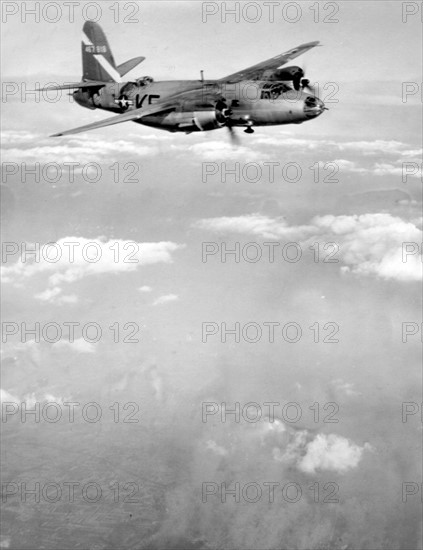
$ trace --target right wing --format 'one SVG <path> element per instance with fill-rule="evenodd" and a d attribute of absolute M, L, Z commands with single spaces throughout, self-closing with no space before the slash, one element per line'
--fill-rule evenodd
<path fill-rule="evenodd" d="M 119 115 L 104 119 L 100 121 L 51 135 L 50 137 L 55 137 L 73 134 L 104 127 L 129 121 L 139 120 L 140 119 L 147 116 L 164 112 L 170 111 L 176 108 L 176 104 L 166 104 L 157 104 L 148 108 L 143 108 L 135 109 Z"/>

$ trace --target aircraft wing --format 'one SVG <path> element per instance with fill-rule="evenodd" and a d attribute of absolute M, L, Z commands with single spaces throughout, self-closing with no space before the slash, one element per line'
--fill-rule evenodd
<path fill-rule="evenodd" d="M 266 70 L 276 69 L 312 48 L 319 45 L 319 41 L 315 41 L 313 42 L 305 43 L 284 53 L 278 55 L 274 57 L 245 69 L 232 74 L 220 79 L 220 81 L 231 82 L 237 82 L 243 80 L 249 80 L 260 79 L 263 72 Z"/>
<path fill-rule="evenodd" d="M 73 134 L 104 127 L 124 122 L 138 120 L 147 116 L 169 112 L 178 108 L 180 105 L 181 100 L 192 97 L 199 93 L 201 94 L 204 92 L 200 86 L 199 88 L 174 94 L 161 103 L 157 103 L 148 108 L 133 109 L 122 114 L 107 118 L 97 122 L 51 135 L 50 137 L 55 137 Z M 221 95 L 212 93 L 208 94 L 209 98 L 215 95 L 217 100 Z"/>
<path fill-rule="evenodd" d="M 73 83 L 69 83 L 61 85 L 55 85 L 47 86 L 43 88 L 40 88 L 34 91 L 64 90 L 70 89 L 89 88 L 99 88 L 104 87 L 107 83 L 100 81 L 82 81 L 84 82 Z"/>
<path fill-rule="evenodd" d="M 73 134 L 104 127 L 129 121 L 139 120 L 144 117 L 155 114 L 162 113 L 175 109 L 176 105 L 173 103 L 163 103 L 161 104 L 157 104 L 148 108 L 143 108 L 135 109 L 119 115 L 104 119 L 100 121 L 51 135 L 50 137 L 55 137 Z"/>

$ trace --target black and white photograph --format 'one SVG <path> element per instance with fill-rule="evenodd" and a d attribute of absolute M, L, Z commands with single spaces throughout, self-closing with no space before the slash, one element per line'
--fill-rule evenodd
<path fill-rule="evenodd" d="M 422 68 L 423 4 L 419 1 L 357 0 L 325 1 L 1 0 L 1 519 L 0 550 L 423 550 L 423 355 Z"/>

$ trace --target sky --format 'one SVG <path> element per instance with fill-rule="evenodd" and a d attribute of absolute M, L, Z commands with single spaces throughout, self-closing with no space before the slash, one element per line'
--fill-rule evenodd
<path fill-rule="evenodd" d="M 1 383 L 4 503 L 2 549 L 64 548 L 213 549 L 378 550 L 421 549 L 422 370 L 421 18 L 420 7 L 412 2 L 346 2 L 310 3 L 275 3 L 274 22 L 264 10 L 256 23 L 241 9 L 239 22 L 224 12 L 225 4 L 210 2 L 119 3 L 101 2 L 100 20 L 118 64 L 139 54 L 147 58 L 131 75 L 151 75 L 155 80 L 196 78 L 202 68 L 207 78 L 221 77 L 312 40 L 323 43 L 295 60 L 317 86 L 329 110 L 307 124 L 258 128 L 250 136 L 237 129 L 241 144 L 233 149 L 224 129 L 199 134 L 172 134 L 128 123 L 66 138 L 49 138 L 49 134 L 105 118 L 104 114 L 80 108 L 65 93 L 55 99 L 22 93 L 42 84 L 80 79 L 80 38 L 88 3 L 76 2 L 73 21 L 64 10 L 56 22 L 23 18 L 22 3 L 2 2 L 2 304 L 3 332 Z M 82 489 L 92 482 L 101 489 L 101 498 L 90 498 Z M 24 497 L 23 484 L 31 488 L 40 483 L 40 498 Z M 22 420 L 23 407 L 39 409 L 41 418 Z M 64 489 L 70 482 L 77 483 L 74 502 Z M 35 246 L 41 256 L 34 261 L 23 252 Z M 23 335 L 38 322 L 41 337 Z M 74 422 L 68 416 L 70 402 L 76 403 Z M 59 486 L 61 498 L 50 496 Z"/>

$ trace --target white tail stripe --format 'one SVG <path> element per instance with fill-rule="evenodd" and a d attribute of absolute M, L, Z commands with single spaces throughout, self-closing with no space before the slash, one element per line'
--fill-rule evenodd
<path fill-rule="evenodd" d="M 122 81 L 121 77 L 119 73 L 107 60 L 103 55 L 94 55 L 94 58 L 99 62 L 102 67 L 109 75 L 115 82 L 121 83 Z"/>
<path fill-rule="evenodd" d="M 82 40 L 85 45 L 89 45 L 91 46 L 95 45 L 93 43 L 83 31 L 82 38 Z"/>

